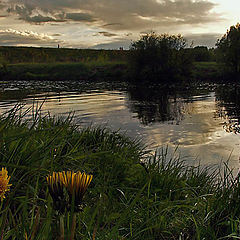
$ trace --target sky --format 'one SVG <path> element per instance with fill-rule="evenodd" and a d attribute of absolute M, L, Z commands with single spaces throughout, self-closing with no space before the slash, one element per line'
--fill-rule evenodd
<path fill-rule="evenodd" d="M 188 40 L 188 44 L 193 46 L 202 45 L 210 47 L 214 47 L 217 39 L 221 38 L 230 26 L 240 22 L 239 18 L 240 0 L 0 0 L 0 45 L 5 46 L 14 46 L 57 47 L 58 43 L 60 47 L 79 48 L 114 49 L 121 47 L 127 49 L 132 41 L 139 39 L 141 35 L 153 31 L 159 34 L 163 33 L 174 34 L 181 34 Z"/>

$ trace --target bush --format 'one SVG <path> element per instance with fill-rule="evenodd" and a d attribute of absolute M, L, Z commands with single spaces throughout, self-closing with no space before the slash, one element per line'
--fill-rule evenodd
<path fill-rule="evenodd" d="M 240 74 L 240 24 L 236 24 L 238 25 L 232 26 L 230 27 L 230 31 L 229 29 L 226 34 L 216 43 L 217 49 L 217 51 L 218 61 L 224 63 L 226 67 L 226 70 L 239 76 Z"/>
<path fill-rule="evenodd" d="M 189 76 L 192 63 L 191 59 L 189 56 L 189 52 L 184 49 L 186 46 L 186 40 L 180 35 L 170 35 L 166 34 L 158 35 L 154 33 L 150 33 L 142 36 L 138 41 L 132 43 L 130 47 L 131 54 L 130 55 L 130 63 L 132 67 L 132 71 L 134 79 L 147 80 L 158 82 L 163 81 L 175 80 L 187 75 Z"/>

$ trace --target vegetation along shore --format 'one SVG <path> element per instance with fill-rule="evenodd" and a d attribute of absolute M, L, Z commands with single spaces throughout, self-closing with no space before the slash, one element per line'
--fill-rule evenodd
<path fill-rule="evenodd" d="M 69 49 L 30 48 L 14 47 L 0 47 L 0 53 L 2 57 L 0 59 L 0 76 L 2 81 L 13 80 L 50 80 L 54 81 L 61 80 L 108 80 L 113 81 L 117 80 L 128 81 L 131 77 L 131 66 L 129 62 L 129 51 L 117 50 L 86 50 L 70 49 L 71 56 L 67 56 Z M 219 79 L 219 67 L 217 63 L 211 59 L 214 58 L 207 48 L 202 48 L 203 53 L 196 53 L 196 61 L 194 61 L 191 75 L 188 77 L 198 80 L 206 80 L 205 76 L 208 76 L 207 80 L 215 80 Z M 24 57 L 24 56 L 29 54 L 29 52 L 32 52 L 33 57 Z M 18 54 L 23 57 L 17 58 Z M 200 50 L 196 49 L 194 51 L 198 52 Z M 58 55 L 58 50 L 60 54 Z"/>
<path fill-rule="evenodd" d="M 226 166 L 224 171 L 187 166 L 177 154 L 170 155 L 166 149 L 160 149 L 153 155 L 146 151 L 141 142 L 104 128 L 78 128 L 71 120 L 71 116 L 65 120 L 47 116 L 41 116 L 37 110 L 33 111 L 32 119 L 24 120 L 25 113 L 21 112 L 19 106 L 0 117 L 0 138 L 1 151 L 0 160 L 3 168 L 0 175 L 0 189 L 4 195 L 1 202 L 1 210 L 0 223 L 2 239 L 65 239 L 74 239 L 108 239 L 232 239 L 239 236 L 240 189 L 239 178 L 234 177 Z M 78 195 L 72 195 L 74 191 L 78 191 Z"/>
<path fill-rule="evenodd" d="M 49 115 L 43 116 L 40 110 L 31 108 L 25 111 L 19 105 L 0 116 L 0 196 L 1 200 L 0 215 L 0 229 L 1 239 L 45 239 L 90 239 L 95 240 L 112 239 L 213 239 L 240 239 L 240 189 L 239 176 L 234 176 L 226 163 L 224 169 L 214 169 L 188 166 L 176 151 L 171 155 L 166 148 L 158 149 L 152 154 L 142 142 L 106 128 L 96 127 L 83 127 L 74 122 L 71 114 L 66 118 L 57 118 Z M 108 51 L 6 47 L 0 47 L 1 61 L 0 76 L 2 80 L 78 80 L 126 79 L 135 83 L 146 83 L 150 80 L 155 83 L 184 82 L 193 79 L 197 81 L 210 81 L 223 80 L 229 73 L 235 80 L 239 77 L 240 67 L 239 55 L 235 54 L 239 41 L 235 41 L 235 36 L 240 34 L 240 27 L 237 23 L 218 41 L 216 50 L 203 47 L 186 48 L 186 43 L 182 35 L 157 35 L 153 33 L 147 34 L 132 44 L 129 51 L 120 50 Z M 25 118 L 29 113 L 33 113 L 31 118 Z"/>
<path fill-rule="evenodd" d="M 186 40 L 180 35 L 172 35 L 164 34 L 158 35 L 153 32 L 142 36 L 140 39 L 132 43 L 129 50 L 103 50 L 81 49 L 47 48 L 19 47 L 0 47 L 0 76 L 1 80 L 101 80 L 119 80 L 139 82 L 148 82 L 148 81 L 160 83 L 172 82 L 211 81 L 230 81 L 238 79 L 240 70 L 238 49 L 239 43 L 238 39 L 240 27 L 238 23 L 236 26 L 231 26 L 230 30 L 216 43 L 216 48 L 209 49 L 203 46 L 199 46 L 192 48 L 187 47 Z"/>

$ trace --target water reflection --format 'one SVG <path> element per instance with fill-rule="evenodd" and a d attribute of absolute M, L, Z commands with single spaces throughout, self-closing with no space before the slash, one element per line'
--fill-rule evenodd
<path fill-rule="evenodd" d="M 195 88 L 165 88 L 153 86 L 146 87 L 132 86 L 127 86 L 124 84 L 105 84 L 101 83 L 95 84 L 87 82 L 73 82 L 69 83 L 63 82 L 46 83 L 26 82 L 0 84 L 0 112 L 4 112 L 14 106 L 18 102 L 26 103 L 26 108 L 32 106 L 33 102 L 40 101 L 46 101 L 42 107 L 42 112 L 65 116 L 71 111 L 75 111 L 75 119 L 86 125 L 92 124 L 105 125 L 115 130 L 119 130 L 134 138 L 141 137 L 151 150 L 159 146 L 168 145 L 170 151 L 174 150 L 178 145 L 183 156 L 188 156 L 189 163 L 194 164 L 198 164 L 197 159 L 201 159 L 203 165 L 218 164 L 223 160 L 227 160 L 231 154 L 230 166 L 238 168 L 238 165 L 240 136 L 230 132 L 225 131 L 223 127 L 226 122 L 232 121 L 239 123 L 240 117 L 240 100 L 238 92 L 235 88 L 228 88 L 222 85 L 216 86 L 198 86 Z"/>
<path fill-rule="evenodd" d="M 178 93 L 173 89 L 157 87 L 136 87 L 133 86 L 128 89 L 129 105 L 130 111 L 136 113 L 142 124 L 147 125 L 156 122 L 167 122 L 173 124 L 178 124 L 184 119 L 185 115 L 190 113 L 194 111 L 190 103 L 189 98 L 191 95 L 188 96 L 188 100 L 184 98 Z M 183 96 L 186 97 L 186 91 Z"/>

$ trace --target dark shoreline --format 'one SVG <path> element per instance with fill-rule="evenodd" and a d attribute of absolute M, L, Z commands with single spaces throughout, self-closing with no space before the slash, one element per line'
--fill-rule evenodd
<path fill-rule="evenodd" d="M 10 64 L 0 67 L 0 81 L 19 80 L 43 80 L 54 81 L 89 80 L 98 81 L 96 80 L 104 81 L 102 80 L 111 81 L 128 81 L 130 78 L 130 68 L 127 62 L 116 62 L 96 63 L 92 62 L 88 63 L 61 62 L 57 63 L 28 63 Z M 193 80 L 198 82 L 199 81 L 221 82 L 222 80 L 226 78 L 219 70 L 219 67 L 216 62 L 195 62 L 193 65 L 192 75 L 185 81 Z"/>
<path fill-rule="evenodd" d="M 10 64 L 5 67 L 0 67 L 0 78 L 2 81 L 17 80 L 46 80 L 50 81 L 87 80 L 99 80 L 97 79 L 106 80 L 113 80 L 115 79 L 120 80 L 124 79 L 127 75 L 127 71 L 128 69 L 126 64 L 120 63 L 93 64 L 77 63 L 66 62 L 68 63 L 30 63 Z"/>

